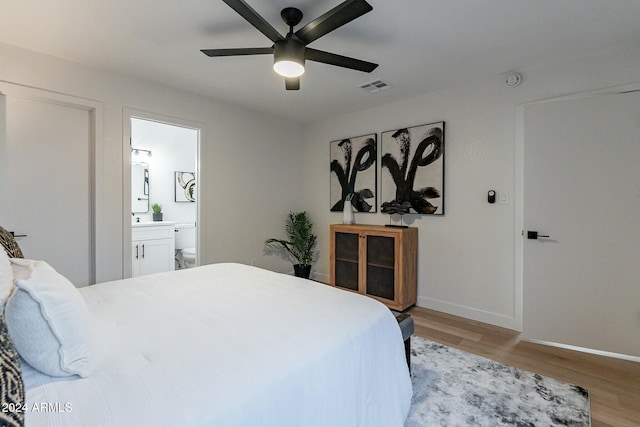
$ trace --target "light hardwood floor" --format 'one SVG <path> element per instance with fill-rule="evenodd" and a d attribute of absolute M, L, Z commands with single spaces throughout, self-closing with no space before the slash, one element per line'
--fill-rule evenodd
<path fill-rule="evenodd" d="M 510 330 L 418 307 L 406 311 L 414 318 L 416 335 L 509 365 L 584 387 L 590 392 L 592 427 L 613 426 L 617 427 L 640 426 L 640 363 L 621 360 L 532 343 L 519 339 L 519 333 Z"/>

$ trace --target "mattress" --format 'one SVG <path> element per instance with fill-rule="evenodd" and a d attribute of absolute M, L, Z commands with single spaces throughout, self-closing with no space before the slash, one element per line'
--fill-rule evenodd
<path fill-rule="evenodd" d="M 382 304 L 372 299 L 315 282 L 244 265 L 226 263 L 103 283 L 79 289 L 90 311 L 92 342 L 90 374 L 87 378 L 74 377 L 60 378 L 49 377 L 23 364 L 27 401 L 26 426 L 178 426 L 377 427 L 402 426 L 408 413 L 412 392 L 401 333 L 393 314 Z"/>

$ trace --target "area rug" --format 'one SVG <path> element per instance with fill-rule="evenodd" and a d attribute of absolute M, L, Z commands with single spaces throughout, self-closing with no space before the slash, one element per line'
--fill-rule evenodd
<path fill-rule="evenodd" d="M 590 426 L 590 404 L 588 391 L 581 387 L 501 364 L 485 358 L 452 348 L 418 337 L 411 337 L 411 346 L 413 397 L 410 412 L 404 427 L 462 426 Z"/>

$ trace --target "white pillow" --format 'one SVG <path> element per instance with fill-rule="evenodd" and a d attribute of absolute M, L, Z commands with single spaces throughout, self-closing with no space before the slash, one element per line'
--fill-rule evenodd
<path fill-rule="evenodd" d="M 6 303 L 12 292 L 14 287 L 13 278 L 13 273 L 10 261 L 8 256 L 5 250 L 0 247 L 0 313 L 4 308 Z"/>
<path fill-rule="evenodd" d="M 16 290 L 10 298 L 5 307 L 5 321 L 16 348 L 21 357 L 34 368 L 48 375 L 59 377 L 78 375 L 85 378 L 89 373 L 89 313 L 83 298 L 73 284 L 44 261 L 22 260 L 18 263 L 13 260 L 15 266 L 24 267 L 15 277 Z"/>
<path fill-rule="evenodd" d="M 21 258 L 9 258 L 13 274 L 13 279 L 14 285 L 17 280 L 24 279 L 28 279 L 31 275 L 38 261 L 29 259 Z"/>

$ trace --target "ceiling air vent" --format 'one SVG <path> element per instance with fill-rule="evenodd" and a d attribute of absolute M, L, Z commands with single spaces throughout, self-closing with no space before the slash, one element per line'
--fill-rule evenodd
<path fill-rule="evenodd" d="M 381 80 L 378 80 L 367 83 L 366 83 L 360 86 L 359 87 L 365 90 L 370 93 L 376 93 L 380 91 L 385 90 L 389 88 L 389 85 Z"/>

